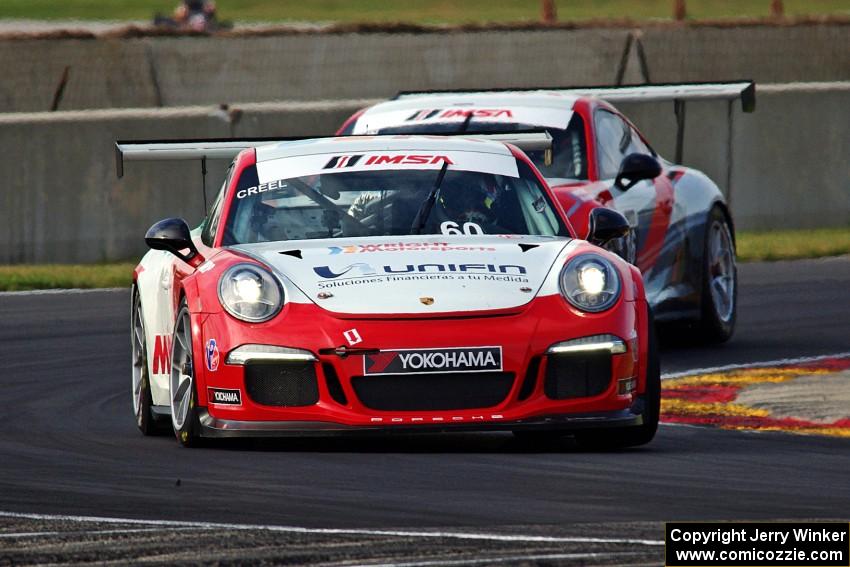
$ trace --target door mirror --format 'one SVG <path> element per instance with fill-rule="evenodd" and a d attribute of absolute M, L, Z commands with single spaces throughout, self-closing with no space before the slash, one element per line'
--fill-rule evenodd
<path fill-rule="evenodd" d="M 659 176 L 662 172 L 661 166 L 657 159 L 649 155 L 636 153 L 633 153 L 626 156 L 621 163 L 619 171 L 614 182 L 615 186 L 624 191 L 630 188 L 640 181 L 653 179 Z"/>
<path fill-rule="evenodd" d="M 602 246 L 610 241 L 627 235 L 630 230 L 630 226 L 625 216 L 618 212 L 604 207 L 600 207 L 592 210 L 589 217 L 589 229 L 587 237 L 588 241 L 598 246 Z"/>
<path fill-rule="evenodd" d="M 191 238 L 189 229 L 185 221 L 181 218 L 169 218 L 155 223 L 147 232 L 145 236 L 145 242 L 151 249 L 168 251 L 184 261 L 194 266 L 200 264 L 203 260 Z"/>

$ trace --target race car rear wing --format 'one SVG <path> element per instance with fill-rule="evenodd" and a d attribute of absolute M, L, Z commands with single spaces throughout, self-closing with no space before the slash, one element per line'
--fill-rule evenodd
<path fill-rule="evenodd" d="M 400 91 L 394 99 L 455 94 L 527 92 L 540 91 L 555 92 L 580 96 L 590 96 L 618 102 L 643 102 L 709 100 L 732 100 L 741 99 L 743 112 L 752 112 L 755 107 L 755 85 L 753 81 L 746 80 L 731 82 L 708 82 L 686 83 L 654 84 L 623 86 L 534 87 L 522 88 L 468 89 L 410 91 Z"/>
<path fill-rule="evenodd" d="M 118 178 L 124 177 L 124 161 L 151 161 L 200 160 L 202 164 L 202 174 L 206 173 L 205 161 L 209 159 L 232 159 L 242 150 L 281 142 L 328 138 L 332 137 L 282 137 L 276 138 L 169 140 L 141 141 L 117 141 L 115 146 L 116 160 L 116 169 Z M 552 138 L 547 131 L 525 131 L 496 132 L 484 134 L 451 133 L 446 135 L 510 143 L 525 151 L 540 151 L 551 152 Z M 370 136 L 349 136 L 353 138 L 372 137 Z"/>
<path fill-rule="evenodd" d="M 452 94 L 497 93 L 545 91 L 580 96 L 597 97 L 610 102 L 640 103 L 653 102 L 674 102 L 674 108 L 677 124 L 676 151 L 675 163 L 682 163 L 686 107 L 686 102 L 715 100 L 728 102 L 727 118 L 730 133 L 732 128 L 733 118 L 732 110 L 734 101 L 740 99 L 743 112 L 749 113 L 755 111 L 755 83 L 750 80 L 729 82 L 710 82 L 653 84 L 629 86 L 544 87 L 522 88 L 437 90 L 421 91 L 403 91 L 398 93 L 394 99 L 434 96 Z"/>

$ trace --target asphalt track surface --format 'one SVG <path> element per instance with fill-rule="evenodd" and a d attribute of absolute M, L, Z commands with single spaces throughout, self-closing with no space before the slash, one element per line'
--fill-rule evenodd
<path fill-rule="evenodd" d="M 447 565 L 485 563 L 542 564 L 659 564 L 663 553 L 661 521 L 670 520 L 715 520 L 833 518 L 846 520 L 850 509 L 850 441 L 779 434 L 744 433 L 692 427 L 662 426 L 654 443 L 644 448 L 604 453 L 581 452 L 568 441 L 548 446 L 529 446 L 503 434 L 471 434 L 221 443 L 213 448 L 180 449 L 172 437 L 143 438 L 135 428 L 129 405 L 128 293 L 121 291 L 0 296 L 0 563 L 121 562 L 195 563 L 212 561 L 285 563 Z M 717 348 L 666 343 L 662 356 L 663 372 L 850 351 L 850 258 L 741 266 L 740 322 L 733 342 Z M 145 520 L 136 524 L 111 518 Z"/>

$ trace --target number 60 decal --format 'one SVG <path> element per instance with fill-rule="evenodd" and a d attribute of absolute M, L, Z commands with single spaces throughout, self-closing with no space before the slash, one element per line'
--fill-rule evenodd
<path fill-rule="evenodd" d="M 457 222 L 450 221 L 446 221 L 440 224 L 441 233 L 445 235 L 482 235 L 485 233 L 478 224 L 471 222 L 466 222 L 460 227 Z"/>

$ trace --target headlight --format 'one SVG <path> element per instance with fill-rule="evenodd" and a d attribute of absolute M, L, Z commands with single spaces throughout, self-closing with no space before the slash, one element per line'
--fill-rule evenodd
<path fill-rule="evenodd" d="M 238 264 L 228 269 L 221 277 L 219 283 L 219 299 L 226 311 L 238 319 L 248 322 L 257 323 L 269 320 L 279 312 L 283 302 L 283 293 L 279 284 L 275 277 L 266 270 L 254 264 Z"/>
<path fill-rule="evenodd" d="M 593 312 L 603 311 L 611 307 L 619 297 L 621 285 L 619 275 L 613 264 L 601 256 L 593 254 L 584 254 L 571 259 L 565 266 L 560 275 L 560 287 L 562 295 L 574 306 L 584 311 Z"/>

